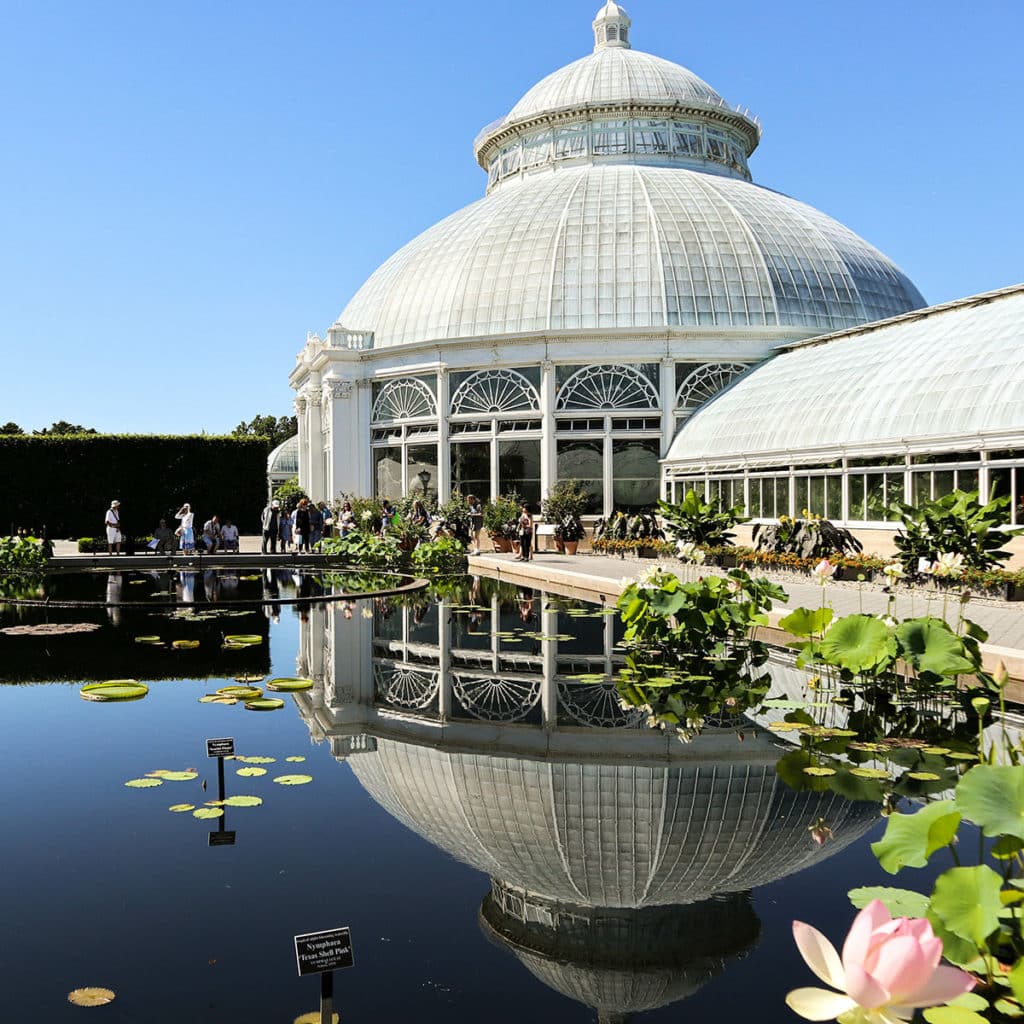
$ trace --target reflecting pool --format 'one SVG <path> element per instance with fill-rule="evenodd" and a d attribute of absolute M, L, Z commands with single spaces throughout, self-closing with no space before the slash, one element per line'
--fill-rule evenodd
<path fill-rule="evenodd" d="M 838 942 L 854 916 L 845 892 L 854 885 L 891 884 L 867 846 L 883 829 L 877 803 L 821 789 L 790 789 L 775 766 L 800 743 L 765 722 L 708 730 L 685 745 L 621 707 L 608 676 L 617 663 L 621 624 L 609 609 L 478 579 L 441 593 L 287 606 L 264 600 L 262 579 L 248 606 L 49 608 L 8 606 L 0 615 L 0 724 L 4 749 L 3 1020 L 73 1021 L 85 1014 L 116 1022 L 285 1022 L 317 1007 L 317 981 L 296 976 L 292 936 L 340 925 L 351 926 L 356 966 L 336 977 L 336 1007 L 345 1021 L 545 1021 L 794 1020 L 783 1000 L 788 989 L 814 983 L 790 939 L 793 918 L 813 922 Z M 311 689 L 283 694 L 283 709 L 261 714 L 237 705 L 199 702 L 224 687 L 290 676 L 312 679 Z M 78 699 L 81 682 L 132 677 L 150 686 L 143 700 L 103 704 Z M 232 736 L 241 760 L 227 760 L 222 813 L 205 820 L 193 814 L 219 799 L 216 762 L 206 758 L 205 739 Z M 89 1011 L 67 1004 L 68 991 L 100 985 L 117 993 L 112 1005 Z M 42 623 L 90 625 L 81 632 L 7 630 Z M 833 836 L 820 846 L 809 830 L 823 819 Z M 789 664 L 781 657 L 772 666 L 784 691 Z M 312 777 L 297 786 L 275 782 L 286 774 Z M 258 806 L 233 806 L 237 796 L 260 798 Z"/>

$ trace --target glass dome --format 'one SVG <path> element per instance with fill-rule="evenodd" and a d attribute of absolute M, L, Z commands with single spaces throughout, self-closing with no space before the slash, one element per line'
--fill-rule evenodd
<path fill-rule="evenodd" d="M 297 475 L 299 470 L 299 438 L 297 434 L 279 445 L 268 455 L 267 468 L 268 475 L 292 477 Z"/>

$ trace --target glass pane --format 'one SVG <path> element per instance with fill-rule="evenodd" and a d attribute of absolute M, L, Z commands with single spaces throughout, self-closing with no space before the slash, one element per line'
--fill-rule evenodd
<path fill-rule="evenodd" d="M 402 496 L 403 492 L 402 479 L 402 448 L 377 448 L 373 450 L 374 470 L 374 492 L 379 497 L 387 497 L 394 500 Z"/>
<path fill-rule="evenodd" d="M 808 505 L 809 511 L 817 515 L 825 516 L 825 478 L 817 476 L 810 478 L 810 501 Z"/>
<path fill-rule="evenodd" d="M 931 496 L 930 488 L 931 482 L 931 473 L 916 473 L 912 474 L 912 489 L 913 497 L 912 504 L 917 505 L 930 500 Z"/>
<path fill-rule="evenodd" d="M 598 439 L 592 440 L 560 440 L 556 442 L 557 464 L 557 480 L 573 479 L 578 481 L 587 492 L 590 499 L 586 510 L 588 514 L 600 514 L 603 509 L 604 486 L 603 481 L 603 441 Z"/>
<path fill-rule="evenodd" d="M 900 473 L 898 474 L 885 474 L 886 480 L 886 503 L 891 506 L 895 502 L 905 502 L 904 474 Z M 899 521 L 899 517 L 897 513 L 893 512 L 886 512 L 885 517 L 891 521 Z"/>
<path fill-rule="evenodd" d="M 799 476 L 794 479 L 794 515 L 798 518 L 803 517 L 809 505 L 807 477 Z"/>
<path fill-rule="evenodd" d="M 934 498 L 938 498 L 950 494 L 954 489 L 954 474 L 952 470 L 934 471 Z"/>
<path fill-rule="evenodd" d="M 782 515 L 790 515 L 790 482 L 788 477 L 781 477 L 776 479 L 776 518 Z"/>
<path fill-rule="evenodd" d="M 1011 496 L 1011 502 L 1008 507 L 1007 514 L 1008 521 L 1018 524 L 1024 519 L 1024 510 L 1018 505 L 1015 519 L 1010 517 L 1013 507 L 1011 492 L 1012 478 L 1015 470 L 1008 467 L 991 468 L 989 474 L 990 500 L 1001 497 Z M 1020 500 L 1019 492 L 1024 473 L 1017 469 L 1018 504 Z"/>
<path fill-rule="evenodd" d="M 409 446 L 407 450 L 408 455 L 407 488 L 407 494 L 421 494 L 427 497 L 437 497 L 437 481 L 438 477 L 437 464 L 437 444 Z"/>
<path fill-rule="evenodd" d="M 755 478 L 750 480 L 749 487 L 749 516 L 756 518 L 761 518 L 765 516 L 764 508 L 765 504 L 762 497 L 763 490 L 769 497 L 769 509 L 770 507 L 770 493 L 769 489 L 771 484 L 770 480 L 764 481 Z M 772 514 L 770 510 L 767 514 L 769 516 Z"/>
<path fill-rule="evenodd" d="M 659 471 L 660 441 L 656 439 L 639 439 L 627 441 L 616 441 L 613 446 L 613 499 L 616 510 L 625 511 L 649 510 L 655 506 L 659 495 Z"/>
<path fill-rule="evenodd" d="M 520 441 L 499 441 L 499 486 L 502 493 L 515 489 L 535 513 L 539 511 L 540 493 L 540 440 L 524 440 Z"/>
<path fill-rule="evenodd" d="M 451 464 L 452 488 L 464 496 L 473 495 L 479 498 L 482 502 L 490 500 L 490 443 L 451 444 Z"/>
<path fill-rule="evenodd" d="M 969 492 L 977 490 L 978 486 L 978 470 L 958 470 L 956 480 L 957 480 L 956 487 L 960 490 Z"/>
<path fill-rule="evenodd" d="M 828 476 L 826 480 L 826 518 L 833 520 L 842 520 L 842 478 L 838 476 Z"/>
<path fill-rule="evenodd" d="M 864 520 L 868 518 L 865 512 L 865 477 L 861 474 L 851 474 L 848 481 L 848 499 L 849 507 L 848 512 L 850 520 Z M 881 477 L 877 477 L 877 484 L 880 491 L 882 484 Z"/>
<path fill-rule="evenodd" d="M 886 521 L 888 517 L 886 510 L 887 501 L 893 500 L 891 494 L 887 497 L 885 489 L 885 474 L 866 474 L 867 485 L 866 504 L 867 505 L 865 518 L 870 521 Z"/>

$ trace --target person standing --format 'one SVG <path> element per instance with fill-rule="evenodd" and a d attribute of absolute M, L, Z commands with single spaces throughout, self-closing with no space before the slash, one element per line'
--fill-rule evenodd
<path fill-rule="evenodd" d="M 518 528 L 520 544 L 520 553 L 515 560 L 526 561 L 532 560 L 532 545 L 534 526 L 528 505 L 524 503 L 521 507 L 518 523 Z"/>
<path fill-rule="evenodd" d="M 190 555 L 195 553 L 194 516 L 190 505 L 186 501 L 175 515 L 176 519 L 180 521 L 180 525 L 176 531 L 180 539 L 180 546 L 183 554 Z"/>
<path fill-rule="evenodd" d="M 276 554 L 280 527 L 280 500 L 274 499 L 264 508 L 261 514 L 262 540 L 262 553 L 267 553 L 269 544 L 270 552 Z"/>
<path fill-rule="evenodd" d="M 279 521 L 279 536 L 282 552 L 287 552 L 293 541 L 293 516 L 282 508 Z"/>
<path fill-rule="evenodd" d="M 202 539 L 207 553 L 212 554 L 216 553 L 220 539 L 220 524 L 217 516 L 214 515 L 204 523 L 202 533 Z"/>
<path fill-rule="evenodd" d="M 294 514 L 294 526 L 297 549 L 308 553 L 310 548 L 311 519 L 308 498 L 302 497 L 299 502 Z"/>
<path fill-rule="evenodd" d="M 322 501 L 319 505 L 314 502 L 310 502 L 308 508 L 308 513 L 310 526 L 309 539 L 309 549 L 315 548 L 323 536 L 324 524 L 324 514 L 321 509 Z"/>
<path fill-rule="evenodd" d="M 119 500 L 113 500 L 105 515 L 105 521 L 108 549 L 108 554 L 120 554 L 123 537 L 121 530 L 120 513 L 120 504 Z"/>
<path fill-rule="evenodd" d="M 357 525 L 356 523 L 355 516 L 349 501 L 345 501 L 342 506 L 338 519 L 339 536 L 343 538 L 348 536 L 355 531 Z"/>
<path fill-rule="evenodd" d="M 480 555 L 479 545 L 481 532 L 483 527 L 483 509 L 479 498 L 474 495 L 468 495 L 467 502 L 469 512 L 471 536 L 471 549 L 469 553 L 473 555 Z"/>

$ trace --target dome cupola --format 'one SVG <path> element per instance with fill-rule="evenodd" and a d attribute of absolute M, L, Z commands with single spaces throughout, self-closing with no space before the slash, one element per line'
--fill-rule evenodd
<path fill-rule="evenodd" d="M 593 27 L 595 35 L 595 51 L 604 47 L 613 47 L 630 48 L 629 31 L 632 23 L 625 9 L 613 1 L 609 0 L 598 13 L 593 23 Z"/>

